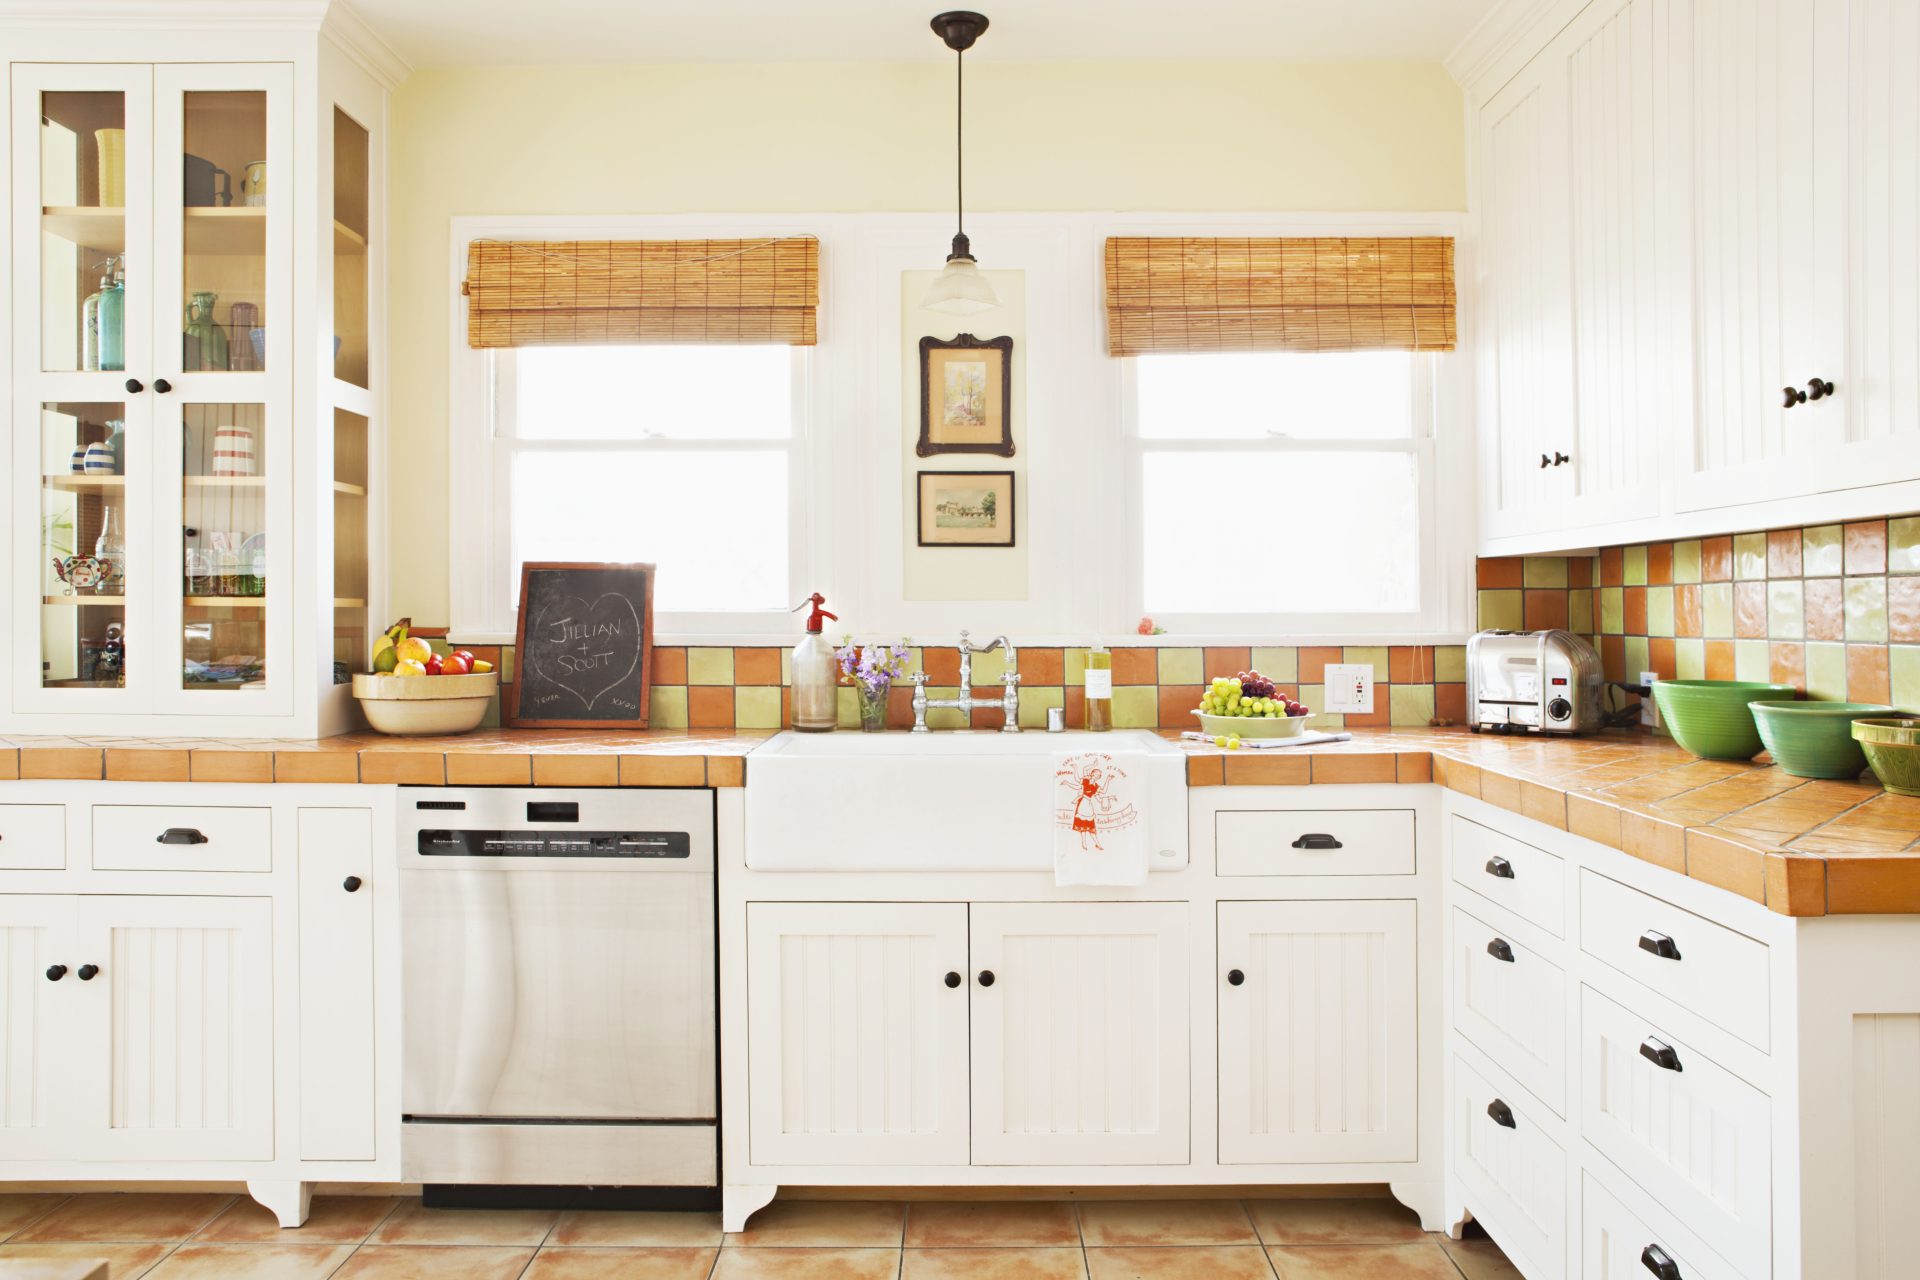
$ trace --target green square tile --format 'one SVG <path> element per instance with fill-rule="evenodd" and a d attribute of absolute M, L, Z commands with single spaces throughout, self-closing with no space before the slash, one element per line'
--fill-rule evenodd
<path fill-rule="evenodd" d="M 1296 683 L 1298 678 L 1298 649 L 1293 647 L 1257 647 L 1252 650 L 1251 659 L 1255 669 L 1277 683 Z M 1163 682 L 1173 683 L 1165 680 L 1165 660 L 1163 655 Z"/>
<path fill-rule="evenodd" d="M 1624 585 L 1631 586 L 1642 586 L 1647 584 L 1647 568 L 1648 554 L 1647 547 L 1643 545 L 1627 546 L 1624 551 L 1623 561 Z"/>
<path fill-rule="evenodd" d="M 1046 725 L 1046 715 L 1049 708 L 1064 707 L 1064 688 L 1060 686 L 1045 686 L 1027 687 L 1023 686 L 1020 695 L 1019 723 L 1022 728 L 1044 729 Z M 1081 727 L 1069 725 L 1069 729 Z"/>
<path fill-rule="evenodd" d="M 1677 584 L 1697 583 L 1701 580 L 1702 566 L 1702 543 L 1698 540 L 1684 540 L 1674 544 L 1672 579 Z"/>
<path fill-rule="evenodd" d="M 1065 685 L 1071 687 L 1083 687 L 1085 682 L 1084 677 L 1087 662 L 1088 650 L 1084 648 L 1067 648 L 1064 654 L 1064 677 Z"/>
<path fill-rule="evenodd" d="M 1436 646 L 1434 660 L 1434 674 L 1436 683 L 1459 683 L 1465 681 L 1465 646 Z"/>
<path fill-rule="evenodd" d="M 516 666 L 516 648 L 511 645 L 502 645 L 500 649 L 499 673 L 501 683 L 513 683 Z"/>
<path fill-rule="evenodd" d="M 1849 578 L 1845 585 L 1845 638 L 1850 643 L 1882 644 L 1888 642 L 1888 616 L 1885 578 Z"/>
<path fill-rule="evenodd" d="M 1376 683 L 1384 684 L 1390 680 L 1389 651 L 1387 647 L 1362 646 L 1346 646 L 1343 653 L 1344 664 L 1358 665 L 1365 664 L 1371 665 Z"/>
<path fill-rule="evenodd" d="M 1568 586 L 1568 563 L 1566 557 L 1524 557 L 1523 562 L 1523 586 L 1529 588 L 1564 588 Z"/>
<path fill-rule="evenodd" d="M 1113 708 L 1113 723 L 1116 728 L 1156 728 L 1158 723 L 1158 690 L 1156 686 L 1118 686 L 1114 689 Z"/>
<path fill-rule="evenodd" d="M 1762 533 L 1737 534 L 1734 539 L 1734 577 L 1739 580 L 1758 580 L 1767 577 L 1767 554 L 1766 535 Z"/>
<path fill-rule="evenodd" d="M 688 725 L 688 691 L 686 686 L 653 686 L 649 698 L 649 727 L 671 729 L 685 729 Z"/>
<path fill-rule="evenodd" d="M 1839 576 L 1843 571 L 1843 546 L 1841 525 L 1828 525 L 1803 529 L 1803 577 L 1826 577 Z"/>
<path fill-rule="evenodd" d="M 687 656 L 689 684 L 710 686 L 719 685 L 730 685 L 734 683 L 734 654 L 732 648 L 697 648 L 689 648 Z"/>
<path fill-rule="evenodd" d="M 781 707 L 781 689 L 776 686 L 740 686 L 735 689 L 735 726 L 742 729 L 776 729 L 780 727 Z"/>
<path fill-rule="evenodd" d="M 1920 646 L 1891 646 L 1889 666 L 1890 670 L 1891 701 L 1895 707 L 1910 714 L 1920 714 Z"/>
<path fill-rule="evenodd" d="M 839 729 L 856 729 L 860 728 L 858 695 L 852 687 L 841 686 L 836 689 L 836 724 Z"/>
<path fill-rule="evenodd" d="M 1640 636 L 1627 636 L 1624 642 L 1625 677 L 1630 680 L 1636 680 L 1641 672 L 1651 669 L 1648 637 Z"/>
<path fill-rule="evenodd" d="M 1203 649 L 1195 648 L 1166 648 L 1160 650 L 1158 658 L 1158 683 L 1173 685 L 1197 685 L 1205 682 Z"/>
<path fill-rule="evenodd" d="M 1683 680 L 1699 680 L 1705 678 L 1704 638 L 1680 638 L 1675 641 L 1675 678 Z"/>
<path fill-rule="evenodd" d="M 1646 589 L 1647 627 L 1649 636 L 1670 637 L 1675 634 L 1674 591 L 1671 586 L 1654 586 Z"/>
<path fill-rule="evenodd" d="M 1769 581 L 1767 592 L 1769 639 L 1795 641 L 1803 639 L 1805 634 L 1804 601 L 1804 585 L 1799 579 L 1782 579 Z"/>
<path fill-rule="evenodd" d="M 1423 727 L 1430 723 L 1435 713 L 1435 689 L 1431 684 L 1392 685 L 1389 692 L 1389 705 L 1390 723 L 1395 726 L 1408 726 Z"/>
<path fill-rule="evenodd" d="M 1503 589 L 1499 590 L 1479 590 L 1478 595 L 1478 625 L 1480 629 L 1520 630 L 1524 627 L 1523 594 L 1520 590 Z"/>
<path fill-rule="evenodd" d="M 1615 635 L 1624 634 L 1624 590 L 1619 587 L 1604 587 L 1599 589 L 1599 629 L 1601 634 Z"/>
<path fill-rule="evenodd" d="M 490 698 L 487 709 L 483 716 L 480 727 L 485 728 L 499 728 L 502 723 L 502 698 L 497 688 L 495 692 Z"/>
<path fill-rule="evenodd" d="M 972 683 L 977 694 L 983 694 L 992 686 L 1001 684 L 1005 669 L 1005 657 L 1003 649 L 996 649 L 990 652 L 975 652 L 971 658 Z"/>
<path fill-rule="evenodd" d="M 970 727 L 970 718 L 966 713 L 954 708 L 929 708 L 926 714 L 926 721 L 929 729 L 958 729 Z M 958 687 L 930 687 L 926 690 L 928 698 L 950 699 L 958 696 Z"/>
<path fill-rule="evenodd" d="M 1888 568 L 1891 573 L 1920 573 L 1920 516 L 1890 519 L 1888 534 Z"/>
<path fill-rule="evenodd" d="M 1811 699 L 1845 701 L 1847 691 L 1845 645 L 1838 642 L 1814 642 L 1806 645 L 1806 696 Z"/>
<path fill-rule="evenodd" d="M 790 647 L 782 647 L 781 652 L 781 684 L 790 686 L 792 682 L 791 674 L 792 658 L 792 651 Z"/>
<path fill-rule="evenodd" d="M 1770 662 L 1769 645 L 1767 641 L 1755 639 L 1735 640 L 1735 678 L 1740 681 L 1763 682 L 1768 680 L 1770 672 Z"/>
<path fill-rule="evenodd" d="M 1702 618 L 1703 637 L 1708 638 L 1731 638 L 1734 630 L 1733 588 L 1731 583 L 1705 583 L 1701 588 Z"/>
<path fill-rule="evenodd" d="M 910 683 L 910 677 L 923 671 L 923 648 L 916 646 L 909 646 L 908 657 L 905 669 L 901 677 L 902 683 Z"/>
<path fill-rule="evenodd" d="M 1590 588 L 1581 588 L 1569 591 L 1569 629 L 1580 635 L 1589 635 L 1594 633 L 1594 591 Z"/>
<path fill-rule="evenodd" d="M 1344 715 L 1330 714 L 1325 711 L 1326 699 L 1325 686 L 1321 684 L 1300 686 L 1299 700 L 1312 712 L 1307 728 L 1315 730 L 1332 731 L 1344 728 Z"/>

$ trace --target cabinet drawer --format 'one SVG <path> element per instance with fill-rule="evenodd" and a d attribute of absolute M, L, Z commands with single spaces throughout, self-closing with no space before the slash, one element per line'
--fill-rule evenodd
<path fill-rule="evenodd" d="M 0 870 L 64 869 L 66 865 L 65 829 L 65 807 L 61 805 L 19 804 L 0 804 Z"/>
<path fill-rule="evenodd" d="M 1583 1175 L 1581 1190 L 1581 1280 L 1645 1280 L 1658 1274 L 1664 1261 L 1681 1280 L 1740 1280 L 1734 1270 L 1713 1254 L 1683 1245 L 1646 1225 L 1642 1218 L 1603 1187 L 1589 1174 Z M 1748 1274 L 1754 1278 L 1765 1275 L 1765 1271 Z"/>
<path fill-rule="evenodd" d="M 1565 938 L 1566 869 L 1562 858 L 1458 815 L 1451 822 L 1452 879 L 1557 936 Z"/>
<path fill-rule="evenodd" d="M 1454 912 L 1454 987 L 1453 1022 L 1455 1029 L 1560 1116 L 1564 1117 L 1566 1092 L 1565 975 L 1562 969 L 1458 907 Z"/>
<path fill-rule="evenodd" d="M 1416 869 L 1414 813 L 1410 810 L 1304 810 L 1296 811 L 1223 811 L 1216 815 L 1216 871 L 1221 876 L 1304 875 L 1411 875 Z"/>
<path fill-rule="evenodd" d="M 1582 1134 L 1653 1199 L 1746 1275 L 1764 1275 L 1770 1259 L 1770 1104 L 1766 1095 L 1695 1050 L 1669 1030 L 1646 1021 L 1587 986 L 1581 989 Z"/>
<path fill-rule="evenodd" d="M 271 811 L 264 807 L 190 807 L 95 805 L 92 811 L 94 869 L 172 871 L 269 872 L 272 866 Z"/>
<path fill-rule="evenodd" d="M 1770 1031 L 1768 945 L 1592 871 L 1583 871 L 1580 884 L 1581 949 L 1763 1051 L 1769 1048 Z"/>
<path fill-rule="evenodd" d="M 1455 1172 L 1464 1192 L 1465 1205 L 1527 1276 L 1540 1280 L 1565 1275 L 1567 1163 L 1564 1151 L 1538 1124 L 1525 1099 L 1504 1096 L 1462 1059 L 1454 1058 L 1453 1104 Z"/>

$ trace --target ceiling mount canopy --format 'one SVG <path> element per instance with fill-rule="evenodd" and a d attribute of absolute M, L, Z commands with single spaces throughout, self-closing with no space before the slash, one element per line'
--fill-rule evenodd
<path fill-rule="evenodd" d="M 964 131 L 963 56 L 990 24 L 984 15 L 970 11 L 949 11 L 933 17 L 930 27 L 956 55 L 956 232 L 946 266 L 932 283 L 922 299 L 922 308 L 947 314 L 966 315 L 998 307 L 998 299 L 988 281 L 980 274 L 964 229 L 964 183 L 963 150 Z"/>

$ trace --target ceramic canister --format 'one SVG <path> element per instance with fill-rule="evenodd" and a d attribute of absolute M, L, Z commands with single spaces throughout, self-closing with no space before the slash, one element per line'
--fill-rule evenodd
<path fill-rule="evenodd" d="M 75 474 L 84 474 L 86 470 L 86 459 L 87 449 L 84 445 L 73 449 L 70 459 L 70 471 Z"/>
<path fill-rule="evenodd" d="M 254 442 L 251 430 L 245 426 L 228 424 L 218 427 L 215 432 L 211 475 L 230 477 L 251 476 L 255 475 Z"/>
<path fill-rule="evenodd" d="M 116 474 L 114 456 L 110 445 L 104 442 L 94 442 L 86 447 L 83 457 L 83 465 L 84 473 L 89 476 L 106 476 Z"/>

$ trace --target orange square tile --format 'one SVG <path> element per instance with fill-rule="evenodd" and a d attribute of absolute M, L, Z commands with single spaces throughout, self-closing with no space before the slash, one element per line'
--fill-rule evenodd
<path fill-rule="evenodd" d="M 1224 784 L 1223 758 L 1218 755 L 1195 755 L 1188 758 L 1188 786 L 1217 786 Z"/>
<path fill-rule="evenodd" d="M 1801 577 L 1803 570 L 1803 537 L 1800 528 L 1770 531 L 1767 535 L 1767 577 L 1771 579 Z"/>
<path fill-rule="evenodd" d="M 1896 576 L 1887 578 L 1888 620 L 1890 641 L 1903 644 L 1920 643 L 1920 576 Z"/>
<path fill-rule="evenodd" d="M 1304 754 L 1281 751 L 1238 751 L 1224 757 L 1224 781 L 1226 785 L 1307 785 L 1311 780 L 1310 757 Z"/>
<path fill-rule="evenodd" d="M 1825 641 L 1842 639 L 1844 634 L 1844 584 L 1841 578 L 1819 578 L 1804 580 L 1804 603 L 1806 635 L 1808 640 Z M 1892 583 L 1900 580 L 1889 579 L 1889 606 L 1891 610 Z"/>
<path fill-rule="evenodd" d="M 1733 640 L 1717 639 L 1707 639 L 1705 643 L 1705 678 L 1712 680 L 1731 680 L 1735 678 L 1736 666 L 1735 646 Z"/>
<path fill-rule="evenodd" d="M 1515 589 L 1523 587 L 1523 563 L 1520 557 L 1496 557 L 1478 559 L 1476 567 L 1477 587 L 1481 589 Z"/>
<path fill-rule="evenodd" d="M 1432 646 L 1392 646 L 1389 651 L 1389 677 L 1392 684 L 1420 684 L 1432 682 L 1434 673 L 1434 651 Z"/>
<path fill-rule="evenodd" d="M 1397 771 L 1395 756 L 1386 753 L 1352 754 L 1329 753 L 1311 758 L 1311 777 L 1314 784 L 1392 783 L 1396 781 Z"/>
<path fill-rule="evenodd" d="M 1845 573 L 1849 575 L 1873 575 L 1885 573 L 1887 566 L 1887 524 L 1884 519 L 1846 524 L 1843 531 L 1844 561 Z"/>
<path fill-rule="evenodd" d="M 1647 556 L 1647 585 L 1667 585 L 1672 583 L 1673 547 L 1672 543 L 1656 543 L 1648 545 Z"/>
<path fill-rule="evenodd" d="M 1085 692 L 1083 686 L 1070 685 L 1065 688 L 1064 699 L 1065 721 L 1067 730 L 1083 729 L 1085 725 Z"/>
<path fill-rule="evenodd" d="M 956 647 L 927 647 L 922 650 L 922 668 L 928 676 L 928 685 L 948 687 L 957 686 L 959 681 L 959 655 Z"/>
<path fill-rule="evenodd" d="M 1443 683 L 1435 685 L 1435 715 L 1437 719 L 1457 724 L 1465 723 L 1466 718 L 1466 700 L 1465 685 L 1461 683 Z"/>
<path fill-rule="evenodd" d="M 1198 705 L 1202 690 L 1201 686 L 1163 685 L 1158 687 L 1158 722 L 1161 727 L 1184 730 L 1199 727 L 1192 713 Z"/>
<path fill-rule="evenodd" d="M 1889 662 L 1889 648 L 1883 645 L 1848 645 L 1846 649 L 1847 700 L 1858 702 L 1887 703 L 1890 695 Z"/>
<path fill-rule="evenodd" d="M 1419 784 L 1433 782 L 1433 758 L 1430 754 L 1406 752 L 1398 754 L 1395 761 L 1395 781 L 1400 784 Z"/>
<path fill-rule="evenodd" d="M 1783 852 L 1769 852 L 1766 856 L 1765 879 L 1765 900 L 1770 910 L 1789 915 L 1820 915 L 1826 913 L 1826 859 Z"/>
<path fill-rule="evenodd" d="M 190 780 L 189 751 L 145 748 L 110 748 L 105 748 L 105 778 L 111 781 L 185 782 Z"/>
<path fill-rule="evenodd" d="M 911 728 L 914 722 L 912 707 L 912 685 L 896 685 L 889 689 L 887 707 L 887 727 L 891 729 Z"/>
<path fill-rule="evenodd" d="M 1113 684 L 1135 686 L 1156 684 L 1158 679 L 1157 669 L 1158 649 L 1151 647 L 1123 647 L 1112 650 Z"/>
<path fill-rule="evenodd" d="M 1203 676 L 1208 679 L 1220 675 L 1233 676 L 1252 667 L 1251 651 L 1249 647 L 1209 647 L 1204 650 Z"/>
<path fill-rule="evenodd" d="M 1768 636 L 1767 584 L 1762 581 L 1743 581 L 1734 584 L 1734 625 L 1736 638 L 1762 639 Z"/>
<path fill-rule="evenodd" d="M 790 686 L 782 685 L 780 692 L 780 727 L 785 728 L 790 728 L 792 724 L 792 709 L 791 705 L 792 691 Z"/>
<path fill-rule="evenodd" d="M 1668 637 L 1651 637 L 1648 642 L 1650 666 L 1662 680 L 1671 680 L 1677 678 L 1676 652 L 1675 639 Z"/>
<path fill-rule="evenodd" d="M 1299 683 L 1303 685 L 1323 684 L 1325 680 L 1325 666 L 1330 663 L 1341 664 L 1343 651 L 1340 647 L 1316 647 L 1310 646 L 1299 649 L 1298 666 Z"/>
<path fill-rule="evenodd" d="M 1682 584 L 1675 587 L 1675 630 L 1678 637 L 1700 637 L 1703 633 L 1703 617 L 1700 584 Z"/>
<path fill-rule="evenodd" d="M 1619 586 L 1624 584 L 1624 549 L 1620 547 L 1604 548 L 1600 554 L 1600 576 L 1598 586 Z"/>
<path fill-rule="evenodd" d="M 282 751 L 274 753 L 274 778 L 277 783 L 358 783 L 360 779 L 358 752 L 350 750 L 318 750 L 314 751 Z"/>
<path fill-rule="evenodd" d="M 740 685 L 765 686 L 782 684 L 782 651 L 774 648 L 737 648 L 734 652 L 735 684 Z"/>
<path fill-rule="evenodd" d="M 732 728 L 734 723 L 734 688 L 730 686 L 688 686 L 688 723 L 690 728 L 700 729 L 717 728 Z"/>
<path fill-rule="evenodd" d="M 1702 544 L 1702 582 L 1722 582 L 1732 580 L 1732 538 L 1728 536 L 1703 539 Z"/>
<path fill-rule="evenodd" d="M 25 747 L 20 750 L 18 776 L 22 779 L 58 779 L 101 780 L 104 775 L 104 750 L 97 747 Z"/>
<path fill-rule="evenodd" d="M 969 711 L 968 727 L 977 730 L 999 730 L 1005 722 L 1005 715 L 999 707 L 974 707 Z M 982 693 L 974 696 L 984 696 Z"/>
<path fill-rule="evenodd" d="M 273 781 L 273 755 L 267 751 L 242 751 L 218 749 L 191 750 L 189 764 L 191 779 L 196 782 L 269 783 Z"/>
<path fill-rule="evenodd" d="M 745 785 L 746 759 L 739 756 L 714 756 L 707 759 L 707 783 L 711 788 L 739 788 Z"/>
<path fill-rule="evenodd" d="M 1599 638 L 1604 678 L 1611 680 L 1625 680 L 1624 636 L 1614 635 L 1604 635 Z"/>
<path fill-rule="evenodd" d="M 1369 727 L 1389 727 L 1391 723 L 1390 712 L 1390 685 L 1383 683 L 1375 685 L 1374 696 L 1374 711 L 1365 713 L 1346 713 L 1343 717 L 1344 725 L 1350 728 Z"/>
<path fill-rule="evenodd" d="M 1523 604 L 1524 627 L 1529 630 L 1564 629 L 1569 625 L 1569 592 L 1557 589 L 1532 589 L 1524 591 Z M 1635 587 L 1629 591 L 1641 591 L 1643 614 L 1644 612 L 1644 591 Z"/>
<path fill-rule="evenodd" d="M 443 754 L 424 751 L 374 749 L 361 752 L 359 771 L 360 781 L 367 784 L 445 785 L 445 759 Z"/>
<path fill-rule="evenodd" d="M 1769 679 L 1772 683 L 1789 684 L 1804 692 L 1806 683 L 1806 653 L 1804 644 L 1795 642 L 1772 642 L 1769 647 Z"/>
<path fill-rule="evenodd" d="M 657 755 L 635 754 L 619 756 L 618 782 L 624 787 L 658 786 L 663 787 L 699 787 L 707 785 L 707 762 L 703 757 L 690 755 Z"/>
<path fill-rule="evenodd" d="M 530 755 L 504 752 L 486 752 L 464 753 L 451 752 L 445 756 L 445 772 L 448 785 L 465 786 L 530 786 L 533 780 L 532 759 Z"/>
<path fill-rule="evenodd" d="M 687 651 L 683 646 L 655 647 L 652 652 L 652 682 L 656 685 L 683 685 L 687 683 Z"/>
<path fill-rule="evenodd" d="M 1064 652 L 1062 648 L 1045 647 L 1019 650 L 1019 666 L 1023 684 L 1033 686 L 1056 686 L 1064 684 Z"/>
<path fill-rule="evenodd" d="M 1624 591 L 1624 635 L 1643 636 L 1647 634 L 1647 595 L 1645 587 L 1626 587 Z M 1764 608 L 1764 594 L 1762 598 Z"/>

